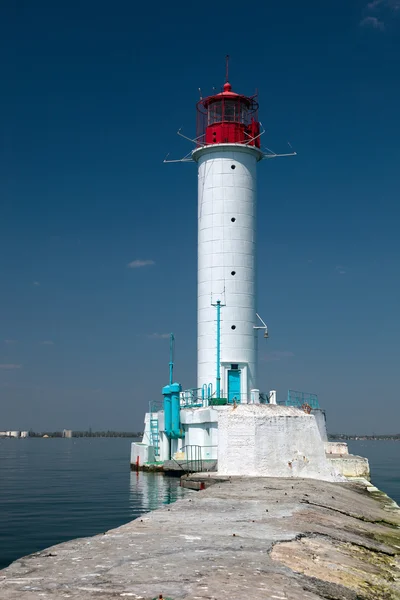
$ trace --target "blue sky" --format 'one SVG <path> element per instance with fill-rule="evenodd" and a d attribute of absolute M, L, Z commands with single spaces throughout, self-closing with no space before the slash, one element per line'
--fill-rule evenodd
<path fill-rule="evenodd" d="M 129 0 L 52 2 L 22 0 L 0 6 L 1 93 L 0 199 L 0 309 L 0 428 L 139 429 L 149 401 L 158 398 L 168 376 L 168 331 L 176 336 L 176 376 L 186 388 L 195 385 L 196 357 L 196 260 L 197 178 L 194 164 L 162 164 L 167 152 L 178 159 L 190 150 L 190 144 L 175 135 L 180 126 L 187 135 L 195 135 L 195 107 L 200 86 L 204 95 L 224 84 L 224 54 L 231 54 L 230 77 L 234 90 L 247 95 L 259 91 L 260 118 L 267 131 L 263 143 L 276 151 L 287 151 L 289 141 L 299 156 L 262 162 L 259 168 L 259 312 L 269 325 L 270 340 L 260 339 L 260 389 L 276 389 L 282 399 L 290 388 L 317 393 L 327 413 L 330 431 L 378 433 L 400 431 L 397 385 L 400 286 L 399 195 L 400 0 L 283 2 L 191 4 L 187 2 L 135 3 Z"/>

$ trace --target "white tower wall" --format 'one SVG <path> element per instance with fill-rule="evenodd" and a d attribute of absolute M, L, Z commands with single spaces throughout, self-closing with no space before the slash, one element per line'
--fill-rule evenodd
<path fill-rule="evenodd" d="M 250 397 L 250 390 L 256 387 L 257 349 L 256 310 L 256 165 L 263 155 L 258 149 L 240 144 L 217 144 L 200 148 L 193 153 L 193 157 L 198 163 L 198 375 L 198 388 L 211 383 L 215 392 L 216 372 L 216 308 L 210 304 L 219 300 L 224 305 L 221 309 L 221 396 L 228 396 L 228 372 L 232 364 L 238 365 L 240 372 L 240 400 L 245 403 Z"/>

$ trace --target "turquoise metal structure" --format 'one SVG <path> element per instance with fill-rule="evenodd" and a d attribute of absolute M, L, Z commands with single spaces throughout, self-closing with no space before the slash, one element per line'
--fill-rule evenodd
<path fill-rule="evenodd" d="M 169 437 L 174 438 L 178 438 L 183 437 L 180 424 L 180 393 L 183 389 L 179 383 L 174 383 L 169 386 L 170 390 L 171 404 L 171 426 L 170 433 Z"/>
<path fill-rule="evenodd" d="M 241 375 L 240 370 L 228 370 L 228 403 L 240 403 L 240 399 L 241 393 L 240 395 L 241 385 Z"/>
<path fill-rule="evenodd" d="M 171 430 L 172 417 L 171 402 L 170 386 L 169 385 L 162 388 L 162 393 L 164 397 L 164 427 L 165 431 L 168 435 Z"/>
<path fill-rule="evenodd" d="M 154 448 L 154 453 L 157 458 L 159 455 L 159 429 L 158 418 L 156 419 L 150 419 L 150 443 Z"/>
<path fill-rule="evenodd" d="M 221 311 L 221 307 L 226 306 L 222 305 L 220 299 L 214 304 L 211 305 L 216 307 L 217 317 L 216 345 L 216 398 L 219 399 L 221 394 L 220 389 L 221 376 L 220 375 L 220 331 Z"/>
<path fill-rule="evenodd" d="M 198 408 L 203 406 L 205 397 L 204 393 L 204 389 L 191 388 L 184 390 L 181 399 L 181 408 Z"/>
<path fill-rule="evenodd" d="M 173 369 L 174 363 L 173 359 L 174 345 L 174 337 L 172 333 L 170 335 L 170 350 L 169 373 L 169 384 L 162 389 L 162 393 L 164 397 L 164 426 L 167 436 L 174 439 L 183 437 L 180 425 L 180 393 L 182 390 L 182 386 L 178 383 L 173 383 Z"/>
<path fill-rule="evenodd" d="M 170 351 L 169 372 L 169 384 L 172 385 L 173 381 L 173 368 L 174 364 L 173 360 L 174 358 L 174 336 L 172 332 L 170 335 Z"/>
<path fill-rule="evenodd" d="M 307 404 L 313 409 L 319 409 L 320 407 L 317 395 L 309 393 L 292 390 L 288 390 L 288 394 L 286 402 L 286 406 L 302 407 L 303 405 Z"/>

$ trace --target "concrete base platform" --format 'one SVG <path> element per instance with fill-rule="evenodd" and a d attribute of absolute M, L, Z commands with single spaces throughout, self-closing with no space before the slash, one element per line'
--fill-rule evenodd
<path fill-rule="evenodd" d="M 343 476 L 349 479 L 356 478 L 362 478 L 370 480 L 370 471 L 369 462 L 367 458 L 355 455 L 347 454 L 326 454 L 327 459 L 338 472 Z"/>
<path fill-rule="evenodd" d="M 132 471 L 161 472 L 171 475 L 181 476 L 186 473 L 191 472 L 196 472 L 198 465 L 196 461 L 178 460 L 168 460 L 168 461 L 149 463 L 139 464 L 139 466 L 131 463 L 130 467 Z M 201 467 L 204 472 L 209 472 L 216 471 L 217 467 L 217 461 L 212 459 L 213 460 L 201 460 Z"/>
<path fill-rule="evenodd" d="M 136 465 L 138 464 L 131 463 L 130 466 L 130 470 L 133 471 L 157 472 L 163 472 L 164 470 L 164 463 L 162 462 L 155 462 L 153 463 L 147 463 Z"/>
<path fill-rule="evenodd" d="M 201 491 L 218 483 L 230 482 L 230 478 L 227 476 L 221 476 L 216 472 L 212 473 L 199 473 L 187 474 L 181 477 L 181 487 L 197 491 Z"/>
<path fill-rule="evenodd" d="M 370 469 L 368 459 L 360 456 L 347 454 L 337 454 L 327 453 L 326 458 L 338 474 L 349 479 L 358 478 L 362 478 L 370 480 Z M 195 471 L 194 466 L 190 467 L 186 461 L 171 461 L 173 460 L 155 463 L 147 463 L 140 465 L 138 469 L 136 464 L 131 464 L 131 470 L 135 470 L 151 472 L 162 472 L 170 475 L 181 476 L 186 473 Z M 218 464 L 216 460 L 204 460 L 201 465 L 204 473 L 213 473 L 219 478 L 217 470 Z M 193 489 L 200 489 L 195 486 Z"/>
<path fill-rule="evenodd" d="M 364 483 L 333 483 L 308 479 L 246 478 L 227 478 L 220 482 L 215 475 L 205 474 L 216 483 L 202 492 L 187 492 L 186 498 L 101 535 L 67 542 L 18 560 L 0 573 L 0 599 L 5 600 L 57 600 L 61 599 L 80 600 L 128 598 L 150 600 L 161 594 L 173 600 L 328 600 L 394 600 L 400 598 L 400 509 L 387 496 Z"/>

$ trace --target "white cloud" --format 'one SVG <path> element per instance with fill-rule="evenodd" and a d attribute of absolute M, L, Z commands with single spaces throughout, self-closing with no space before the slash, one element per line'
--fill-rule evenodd
<path fill-rule="evenodd" d="M 16 344 L 17 342 L 17 340 L 10 339 L 6 339 L 5 338 L 4 343 L 9 344 Z"/>
<path fill-rule="evenodd" d="M 367 27 L 377 30 L 384 31 L 385 29 L 385 20 L 392 18 L 394 13 L 400 14 L 400 0 L 372 0 L 365 6 L 365 11 L 367 14 L 360 22 L 360 26 Z M 372 16 L 367 13 L 374 13 L 379 16 Z"/>
<path fill-rule="evenodd" d="M 40 282 L 36 281 L 34 281 L 33 284 L 35 286 L 39 286 L 40 284 Z"/>
<path fill-rule="evenodd" d="M 18 364 L 6 364 L 2 363 L 4 364 L 0 364 L 0 369 L 5 370 L 7 370 L 20 369 L 22 365 Z"/>
<path fill-rule="evenodd" d="M 384 22 L 375 17 L 370 16 L 366 16 L 360 23 L 360 26 L 367 27 L 371 27 L 371 28 L 383 31 L 385 28 Z"/>
<path fill-rule="evenodd" d="M 150 259 L 145 260 L 137 259 L 127 264 L 127 267 L 133 269 L 154 265 L 155 263 L 156 262 Z"/>
<path fill-rule="evenodd" d="M 170 337 L 170 333 L 151 333 L 153 334 L 148 334 L 147 337 L 151 339 L 167 339 Z"/>
<path fill-rule="evenodd" d="M 335 271 L 339 274 L 342 275 L 346 274 L 346 268 L 340 265 L 339 265 L 335 267 Z"/>
<path fill-rule="evenodd" d="M 50 340 L 45 340 L 41 342 L 41 345 L 54 345 L 54 342 Z"/>
<path fill-rule="evenodd" d="M 375 10 L 379 8 L 386 8 L 390 9 L 394 11 L 400 10 L 400 0 L 372 0 L 372 1 L 368 3 L 367 8 L 369 10 Z"/>

